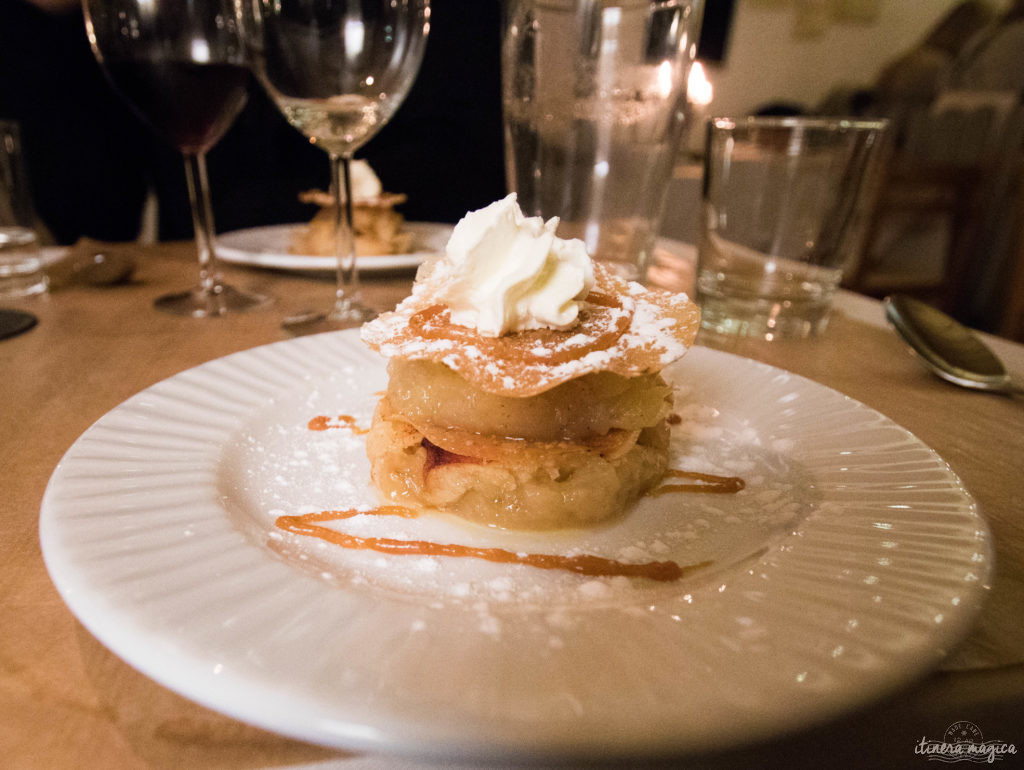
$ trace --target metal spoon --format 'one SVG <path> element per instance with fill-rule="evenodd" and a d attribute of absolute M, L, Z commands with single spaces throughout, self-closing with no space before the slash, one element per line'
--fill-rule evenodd
<path fill-rule="evenodd" d="M 1023 394 L 1024 388 L 1011 380 L 1002 362 L 973 332 L 939 310 L 911 297 L 896 294 L 885 297 L 884 304 L 886 317 L 897 332 L 914 351 L 925 365 L 938 376 L 952 383 L 967 388 L 1011 394 Z"/>

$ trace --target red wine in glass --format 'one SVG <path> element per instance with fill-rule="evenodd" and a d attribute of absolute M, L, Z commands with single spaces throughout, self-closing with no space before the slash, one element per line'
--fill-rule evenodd
<path fill-rule="evenodd" d="M 245 67 L 237 64 L 216 62 L 207 64 L 179 60 L 155 61 L 107 60 L 104 66 L 116 88 L 129 102 L 142 119 L 167 141 L 183 153 L 199 153 L 208 151 L 222 138 L 246 103 L 250 71 Z"/>
<path fill-rule="evenodd" d="M 155 307 L 172 313 L 197 317 L 214 316 L 263 306 L 270 300 L 264 296 L 241 291 L 222 282 L 215 272 L 214 229 L 204 154 L 222 138 L 246 103 L 249 77 L 232 0 L 84 0 L 86 32 L 95 55 L 116 90 L 154 132 L 183 153 L 199 263 L 199 282 L 192 290 L 157 298 Z"/>

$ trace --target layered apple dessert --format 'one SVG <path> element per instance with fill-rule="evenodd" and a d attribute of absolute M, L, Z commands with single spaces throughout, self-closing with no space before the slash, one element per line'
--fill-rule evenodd
<path fill-rule="evenodd" d="M 662 479 L 667 467 L 672 390 L 660 374 L 663 368 L 683 355 L 698 332 L 699 310 L 685 295 L 643 288 L 592 262 L 581 241 L 556 238 L 557 219 L 526 218 L 521 212 L 513 194 L 461 219 L 442 257 L 421 269 L 410 296 L 394 310 L 363 326 L 362 340 L 389 359 L 387 388 L 377 406 L 366 445 L 374 484 L 390 504 L 440 509 L 477 522 L 507 528 L 544 529 L 585 526 L 613 518 Z"/>
<path fill-rule="evenodd" d="M 350 163 L 350 179 L 353 208 L 353 224 L 356 256 L 371 256 L 405 254 L 412 250 L 413 234 L 404 228 L 405 218 L 395 208 L 406 201 L 406 195 L 385 192 L 377 175 L 366 161 L 355 160 Z M 289 245 L 289 252 L 293 254 L 315 256 L 333 256 L 337 254 L 336 221 L 338 212 L 334 195 L 323 190 L 310 190 L 299 194 L 300 202 L 318 205 L 319 210 L 308 224 L 296 230 Z"/>

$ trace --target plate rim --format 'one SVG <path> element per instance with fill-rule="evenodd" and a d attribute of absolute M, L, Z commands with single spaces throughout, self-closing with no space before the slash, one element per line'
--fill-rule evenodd
<path fill-rule="evenodd" d="M 274 251 L 263 252 L 246 249 L 233 243 L 240 238 L 253 237 L 262 234 L 279 234 L 305 226 L 306 222 L 262 225 L 219 233 L 215 239 L 215 248 L 218 259 L 231 264 L 312 273 L 322 273 L 336 270 L 336 261 L 334 257 L 307 255 L 296 255 Z M 361 271 L 370 272 L 402 270 L 416 267 L 426 259 L 443 251 L 443 246 L 438 249 L 421 249 L 406 254 L 362 256 L 357 257 L 357 266 Z M 447 238 L 454 225 L 439 222 L 407 221 L 404 225 L 414 232 L 418 238 Z"/>
<path fill-rule="evenodd" d="M 270 718 L 257 706 L 247 710 L 226 706 L 217 689 L 229 686 L 253 696 L 274 693 L 266 684 L 221 675 L 203 685 L 182 685 L 182 677 L 195 677 L 196 660 L 167 657 L 165 652 L 153 653 L 142 643 L 154 640 L 136 629 L 113 631 L 95 616 L 97 596 L 85 596 L 69 582 L 75 569 L 56 553 L 56 489 L 67 461 L 95 429 L 130 404 L 146 398 L 157 389 L 197 371 L 239 362 L 268 349 L 288 346 L 329 344 L 352 337 L 356 347 L 360 345 L 355 330 L 274 342 L 230 354 L 189 368 L 150 386 L 115 406 L 79 436 L 60 459 L 42 497 L 39 532 L 44 562 L 56 588 L 70 610 L 95 637 L 127 663 L 169 689 L 218 712 L 283 735 L 329 747 L 401 754 L 421 758 L 459 758 L 470 761 L 520 758 L 532 755 L 565 759 L 590 757 L 588 750 L 571 749 L 557 742 L 537 744 L 524 753 L 507 745 L 482 746 L 479 739 L 468 737 L 453 742 L 449 735 L 442 746 L 414 729 L 406 729 L 403 737 L 389 737 L 384 729 L 351 724 L 326 731 L 281 718 L 282 709 Z M 908 430 L 867 405 L 818 382 L 774 366 L 723 351 L 697 347 L 703 353 L 742 366 L 752 366 L 785 375 L 871 413 L 902 432 L 944 466 L 949 480 L 962 492 L 976 528 L 975 547 L 983 552 L 981 579 L 968 592 L 970 601 L 940 631 L 947 653 L 968 634 L 982 608 L 984 593 L 992 570 L 993 550 L 991 535 L 975 501 L 948 463 L 933 449 Z M 933 652 L 921 655 L 856 701 L 859 707 L 884 697 L 929 672 L 941 658 Z M 714 750 L 716 745 L 634 743 L 614 743 L 594 748 L 600 757 L 632 757 Z M 784 735 L 854 710 L 854 705 L 835 704 L 817 713 L 817 718 L 786 729 L 772 728 L 733 739 L 729 745 L 736 746 Z M 131 617 L 130 609 L 114 607 L 111 611 Z M 399 722 L 390 726 L 393 730 L 410 727 Z"/>

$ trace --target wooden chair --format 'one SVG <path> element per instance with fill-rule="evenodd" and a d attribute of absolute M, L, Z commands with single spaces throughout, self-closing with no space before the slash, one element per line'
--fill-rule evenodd
<path fill-rule="evenodd" d="M 1019 152 L 1024 116 L 1017 102 L 1000 93 L 986 100 L 977 94 L 947 95 L 926 111 L 908 119 L 901 142 L 889 164 L 869 216 L 861 260 L 844 282 L 847 288 L 876 297 L 899 291 L 916 295 L 952 313 L 965 305 L 973 289 L 973 273 L 991 268 L 984 252 L 988 230 L 999 223 L 1009 209 L 1005 202 Z M 907 269 L 914 255 L 899 228 L 909 222 L 930 223 L 937 240 L 945 242 L 945 249 L 932 260 L 931 270 Z"/>
<path fill-rule="evenodd" d="M 1017 214 L 1014 244 L 1003 284 L 1005 292 L 1002 303 L 1002 311 L 996 331 L 999 335 L 1024 343 L 1024 172 L 1018 176 L 1016 203 Z M 1017 168 L 1024 168 L 1024 156 L 1020 156 Z"/>

